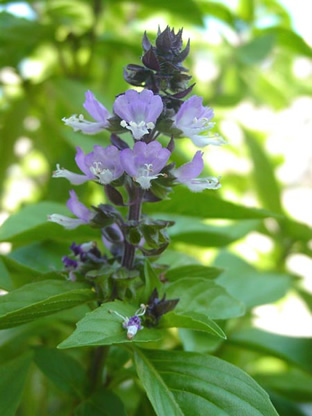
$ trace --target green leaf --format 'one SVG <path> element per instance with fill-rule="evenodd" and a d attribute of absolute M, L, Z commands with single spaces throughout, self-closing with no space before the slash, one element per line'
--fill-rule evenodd
<path fill-rule="evenodd" d="M 271 34 L 268 34 L 256 37 L 246 44 L 241 46 L 236 49 L 236 56 L 245 64 L 249 65 L 258 64 L 267 57 L 272 50 L 275 43 L 275 37 Z"/>
<path fill-rule="evenodd" d="M 179 2 L 162 0 L 150 0 L 147 2 L 143 0 L 134 0 L 135 3 L 143 4 L 141 5 L 148 10 L 149 10 L 149 14 L 157 10 L 166 11 L 170 12 L 172 15 L 201 26 L 203 25 L 203 17 L 199 8 L 196 1 L 191 0 L 179 0 Z M 122 1 L 124 0 L 117 0 Z"/>
<path fill-rule="evenodd" d="M 46 241 L 44 242 L 36 242 L 16 249 L 9 253 L 5 261 L 12 264 L 16 267 L 20 266 L 22 269 L 32 271 L 36 274 L 41 273 L 48 273 L 54 270 L 62 271 L 64 268 L 61 258 L 70 252 L 69 245 L 68 243 L 61 243 L 55 244 L 55 241 Z"/>
<path fill-rule="evenodd" d="M 136 349 L 135 354 L 135 362 L 138 375 L 158 416 L 195 416 L 202 415 L 255 416 L 278 416 L 272 405 L 266 392 L 251 378 L 238 368 L 215 357 L 195 353 L 175 351 L 144 351 Z"/>
<path fill-rule="evenodd" d="M 95 293 L 85 285 L 78 283 L 68 282 L 53 280 L 47 280 L 28 284 L 5 295 L 0 297 L 0 329 L 10 328 L 56 312 L 76 306 L 95 299 Z"/>
<path fill-rule="evenodd" d="M 84 391 L 87 384 L 86 374 L 79 362 L 65 353 L 56 349 L 50 348 L 35 348 L 34 361 L 40 369 L 58 388 L 67 393 L 79 397 L 83 397 Z"/>
<path fill-rule="evenodd" d="M 245 130 L 244 128 L 245 140 L 250 152 L 251 157 L 253 161 L 253 174 L 258 195 L 264 207 L 275 212 L 281 213 L 282 209 L 280 197 L 280 189 L 275 177 L 272 165 L 257 138 L 257 133 Z"/>
<path fill-rule="evenodd" d="M 155 288 L 160 292 L 162 288 L 159 278 L 151 266 L 150 262 L 146 259 L 145 261 L 144 268 L 145 285 L 144 287 L 143 302 L 147 302 L 147 300 L 150 296 L 152 292 Z"/>
<path fill-rule="evenodd" d="M 75 409 L 74 416 L 127 416 L 124 406 L 122 402 L 117 395 L 115 395 L 112 391 L 106 390 L 104 388 L 91 395 L 87 400 L 82 403 Z"/>
<path fill-rule="evenodd" d="M 65 206 L 54 202 L 43 202 L 36 204 L 27 206 L 22 209 L 16 214 L 14 214 L 7 219 L 3 224 L 0 230 L 0 241 L 14 241 L 17 235 L 18 236 L 47 222 L 47 217 L 49 214 L 56 213 L 66 215 L 68 215 L 68 211 Z"/>
<path fill-rule="evenodd" d="M 32 358 L 31 354 L 28 353 L 23 355 L 0 366 L 0 412 L 1 416 L 15 416 L 22 394 L 25 381 Z"/>
<path fill-rule="evenodd" d="M 161 331 L 158 330 L 145 328 L 137 332 L 133 340 L 127 340 L 126 330 L 122 326 L 123 320 L 110 311 L 115 311 L 125 317 L 130 317 L 135 314 L 136 308 L 130 304 L 126 304 L 120 301 L 106 303 L 88 314 L 81 320 L 77 324 L 77 329 L 57 347 L 62 349 L 69 348 L 88 346 L 107 345 L 124 343 L 143 342 L 155 341 L 161 339 Z"/>
<path fill-rule="evenodd" d="M 312 57 L 312 51 L 310 46 L 306 43 L 302 37 L 293 31 L 289 29 L 282 27 L 275 26 L 268 28 L 261 31 L 262 34 L 267 34 L 275 36 L 279 45 L 286 49 L 290 49 L 293 52 L 299 55 L 303 55 L 305 56 Z"/>
<path fill-rule="evenodd" d="M 284 296 L 291 286 L 291 276 L 282 273 L 266 272 L 260 272 L 242 259 L 235 255 L 226 251 L 222 251 L 217 257 L 214 263 L 217 267 L 224 267 L 224 271 L 216 280 L 218 284 L 225 288 L 230 294 L 244 303 L 249 308 L 255 306 L 272 302 Z"/>
<path fill-rule="evenodd" d="M 0 288 L 8 291 L 13 289 L 13 285 L 8 271 L 2 259 L 0 257 Z"/>
<path fill-rule="evenodd" d="M 264 352 L 276 356 L 300 367 L 306 371 L 312 372 L 312 363 L 311 359 L 312 343 L 312 338 L 289 337 L 275 334 L 252 328 L 233 333 L 230 339 L 231 343 L 255 350 Z"/>
<path fill-rule="evenodd" d="M 173 327 L 190 329 L 207 332 L 213 335 L 217 336 L 226 340 L 226 336 L 222 330 L 213 320 L 209 319 L 206 315 L 192 312 L 188 311 L 189 312 L 183 313 L 170 312 L 164 315 L 161 319 L 159 327 L 162 328 L 171 328 Z"/>
<path fill-rule="evenodd" d="M 76 238 L 81 238 L 82 235 L 87 238 L 92 239 L 97 236 L 98 231 L 87 226 L 83 226 L 76 230 L 67 230 L 57 224 L 48 223 L 47 219 L 48 215 L 55 213 L 68 216 L 72 215 L 65 205 L 54 202 L 50 202 L 44 201 L 37 204 L 27 206 L 23 208 L 17 213 L 12 215 L 5 221 L 0 229 L 0 241 L 18 242 L 21 243 L 50 239 L 60 239 L 73 241 Z"/>
<path fill-rule="evenodd" d="M 168 233 L 172 242 L 179 242 L 206 247 L 222 247 L 242 238 L 251 231 L 256 230 L 260 224 L 260 220 L 250 220 L 240 221 L 229 225 L 223 226 L 207 225 L 198 219 L 186 217 L 169 215 L 169 219 L 175 220 L 175 225 L 168 230 Z"/>
<path fill-rule="evenodd" d="M 310 402 L 312 395 L 312 376 L 304 372 L 297 369 L 292 368 L 292 369 L 278 373 L 266 374 L 260 374 L 255 377 L 256 380 L 268 390 L 272 390 L 277 393 L 289 399 L 300 402 Z"/>
<path fill-rule="evenodd" d="M 184 278 L 172 283 L 165 288 L 165 292 L 168 299 L 175 298 L 179 298 L 180 300 L 175 309 L 176 313 L 188 314 L 189 312 L 193 313 L 203 314 L 212 319 L 227 319 L 240 316 L 244 314 L 244 307 L 240 302 L 229 295 L 225 289 L 218 285 L 214 281 L 198 278 Z"/>
<path fill-rule="evenodd" d="M 223 200 L 211 195 L 209 192 L 194 193 L 182 187 L 176 187 L 171 195 L 171 199 L 162 201 L 162 202 L 150 204 L 145 210 L 150 213 L 156 212 L 159 213 L 166 213 L 184 215 L 193 217 L 210 218 L 237 219 L 257 219 L 269 217 L 282 217 L 279 215 L 266 210 L 254 208 L 250 208 L 239 205 Z M 184 202 L 187 200 L 192 200 L 191 204 Z"/>
<path fill-rule="evenodd" d="M 223 269 L 212 267 L 208 267 L 200 265 L 187 265 L 173 268 L 168 270 L 165 275 L 166 279 L 167 279 L 171 282 L 175 281 L 182 278 L 195 278 L 214 279 L 220 275 L 223 271 Z"/>
<path fill-rule="evenodd" d="M 179 329 L 179 336 L 183 345 L 184 352 L 185 351 L 204 353 L 213 353 L 217 350 L 224 340 L 215 336 L 213 336 L 206 332 L 195 331 L 190 329 Z"/>
<path fill-rule="evenodd" d="M 220 3 L 211 1 L 207 2 L 206 0 L 201 0 L 199 3 L 201 10 L 204 11 L 207 16 L 212 17 L 212 16 L 232 26 L 236 25 L 235 24 L 235 16 L 229 8 L 228 8 L 224 5 Z"/>

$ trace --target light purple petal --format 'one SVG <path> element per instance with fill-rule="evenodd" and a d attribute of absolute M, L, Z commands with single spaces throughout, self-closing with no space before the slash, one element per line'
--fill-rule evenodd
<path fill-rule="evenodd" d="M 86 99 L 83 105 L 84 107 L 88 112 L 94 119 L 95 120 L 99 122 L 104 122 L 107 127 L 108 123 L 107 120 L 110 116 L 110 114 L 108 110 L 97 100 L 96 99 L 93 94 L 89 89 L 85 94 Z"/>
<path fill-rule="evenodd" d="M 85 160 L 86 156 L 81 148 L 77 146 L 76 149 L 77 154 L 76 152 L 75 160 L 77 165 L 80 169 L 89 179 L 93 179 L 94 177 L 90 171 L 89 167 L 86 165 Z"/>
<path fill-rule="evenodd" d="M 107 126 L 107 122 L 91 122 L 87 120 L 84 119 L 83 115 L 72 115 L 71 117 L 67 118 L 63 117 L 62 121 L 64 121 L 65 125 L 72 127 L 75 132 L 80 131 L 83 133 L 90 135 L 96 134 L 99 132 L 103 131 Z"/>
<path fill-rule="evenodd" d="M 132 121 L 138 124 L 143 121 L 146 123 L 155 123 L 157 119 L 161 113 L 163 108 L 163 104 L 161 99 L 159 95 L 154 95 L 152 91 L 144 90 L 140 93 L 134 90 L 127 90 L 126 93 L 116 98 L 113 108 L 115 113 L 123 120 L 129 123 Z"/>
<path fill-rule="evenodd" d="M 58 178 L 62 177 L 68 179 L 71 184 L 75 185 L 79 185 L 89 180 L 88 176 L 77 174 L 75 173 L 63 168 L 60 168 L 60 165 L 57 164 L 57 169 L 53 172 L 52 177 L 54 178 Z"/>
<path fill-rule="evenodd" d="M 70 198 L 67 202 L 67 206 L 68 208 L 77 218 L 81 220 L 85 223 L 87 223 L 91 220 L 94 215 L 92 211 L 90 210 L 83 204 L 79 201 L 77 196 L 74 190 L 72 190 L 68 193 L 70 193 Z"/>
<path fill-rule="evenodd" d="M 205 177 L 207 178 L 203 178 L 193 179 L 184 183 L 192 192 L 200 192 L 205 189 L 216 190 L 220 188 L 221 188 L 220 180 L 220 176 L 219 178 L 213 177 Z"/>
<path fill-rule="evenodd" d="M 136 176 L 137 170 L 135 162 L 135 157 L 134 152 L 130 149 L 125 149 L 120 152 L 120 157 L 121 163 L 123 168 L 129 176 L 134 177 Z M 142 142 L 137 142 L 140 143 Z"/>
<path fill-rule="evenodd" d="M 83 224 L 85 222 L 80 219 L 75 219 L 65 216 L 58 214 L 52 214 L 48 216 L 48 221 L 56 223 L 63 226 L 64 228 L 69 229 L 74 229 Z"/>
<path fill-rule="evenodd" d="M 202 157 L 203 153 L 201 151 L 197 151 L 194 156 L 191 162 L 189 162 L 183 165 L 174 171 L 174 175 L 178 180 L 178 181 L 182 183 L 186 183 L 188 181 L 197 177 L 202 171 L 204 167 L 203 159 Z"/>

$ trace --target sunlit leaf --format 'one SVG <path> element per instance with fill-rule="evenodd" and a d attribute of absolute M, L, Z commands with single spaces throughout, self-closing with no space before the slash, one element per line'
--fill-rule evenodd
<path fill-rule="evenodd" d="M 135 357 L 136 366 L 139 377 L 158 416 L 196 416 L 200 414 L 225 415 L 234 416 L 238 415 L 243 416 L 278 416 L 271 403 L 268 396 L 260 386 L 244 372 L 230 364 L 215 357 L 195 353 L 176 351 L 151 351 L 135 350 Z"/>

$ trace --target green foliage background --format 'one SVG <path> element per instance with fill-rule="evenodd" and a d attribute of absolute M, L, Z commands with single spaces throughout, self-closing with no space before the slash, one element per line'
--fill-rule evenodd
<path fill-rule="evenodd" d="M 65 312 L 60 311 L 88 301 L 91 295 L 86 287 L 72 289 L 63 284 L 64 299 L 47 281 L 55 271 L 61 269 L 61 257 L 67 253 L 71 241 L 81 242 L 97 238 L 96 233 L 83 227 L 71 232 L 60 230 L 56 224 L 46 224 L 46 215 L 55 212 L 68 214 L 64 204 L 70 188 L 61 180 L 51 180 L 51 173 L 57 163 L 76 172 L 74 159 L 75 145 L 89 151 L 101 136 L 86 137 L 64 126 L 61 119 L 82 111 L 85 90 L 90 89 L 107 108 L 111 108 L 115 96 L 128 87 L 122 77 L 123 67 L 129 63 L 139 63 L 142 33 L 145 29 L 153 40 L 157 24 L 185 28 L 185 38 L 191 36 L 191 52 L 187 62 L 196 83 L 194 93 L 203 96 L 205 104 L 214 107 L 216 128 L 230 142 L 226 147 L 205 150 L 206 174 L 223 175 L 221 191 L 192 194 L 184 189 L 175 190 L 171 200 L 148 206 L 149 213 L 176 220 L 177 225 L 170 230 L 172 243 L 160 261 L 174 268 L 168 274 L 173 281 L 181 276 L 201 277 L 209 272 L 202 265 L 223 269 L 222 273 L 209 269 L 210 277 L 245 305 L 247 313 L 242 317 L 224 321 L 229 316 L 217 316 L 218 323 L 228 336 L 227 340 L 187 329 L 179 329 L 181 344 L 174 331 L 167 342 L 170 347 L 215 355 L 240 367 L 253 376 L 269 393 L 281 416 L 309 416 L 307 404 L 312 398 L 311 338 L 282 336 L 256 329 L 253 323 L 254 307 L 281 300 L 291 293 L 299 297 L 312 310 L 312 295 L 303 287 L 301 277 L 288 269 L 287 260 L 294 254 L 311 255 L 312 230 L 305 224 L 291 218 L 282 203 L 283 185 L 276 178 L 276 170 L 284 163 L 283 158 L 268 153 L 266 127 L 257 130 L 233 115 L 247 101 L 257 108 L 263 106 L 277 112 L 287 108 L 297 97 L 311 94 L 312 85 L 294 75 L 293 64 L 298 57 L 312 59 L 312 50 L 291 27 L 291 17 L 279 2 L 274 0 L 239 0 L 236 8 L 229 8 L 226 3 L 203 0 L 156 1 L 88 0 L 27 1 L 32 18 L 23 18 L 5 11 L 9 2 L 2 1 L 3 9 L 0 13 L 0 172 L 2 213 L 15 214 L 0 228 L 0 241 L 11 244 L 9 254 L 0 257 L 0 288 L 6 291 L 19 288 L 27 283 L 44 285 L 28 289 L 25 304 L 0 305 L 0 373 L 0 395 L 13 383 L 16 389 L 3 405 L 2 415 L 13 415 L 20 402 L 19 415 L 70 414 L 73 404 L 66 398 L 69 393 L 80 398 L 84 374 L 75 359 L 80 359 L 77 352 L 65 355 L 49 348 L 57 345 L 72 332 L 73 323 L 85 316 L 86 307 L 80 306 Z M 120 397 L 125 398 L 132 415 L 153 415 L 152 410 L 137 385 L 114 389 Z M 257 253 L 252 264 L 246 256 L 250 234 L 269 240 L 269 250 Z M 76 190 L 85 204 L 96 204 L 103 199 L 97 187 L 89 184 Z M 189 160 L 195 149 L 185 138 L 175 156 L 178 164 Z M 75 415 L 93 414 L 91 408 L 102 396 L 80 406 Z M 230 119 L 240 138 L 233 143 L 230 130 L 221 123 Z M 217 22 L 223 34 L 217 43 L 209 33 Z M 127 361 L 128 356 L 118 357 L 117 349 L 108 363 L 113 368 L 119 359 Z M 53 363 L 61 359 L 65 374 L 56 372 Z M 259 22 L 266 16 L 272 23 L 264 28 Z M 245 200 L 250 200 L 259 210 L 244 207 Z M 109 138 L 104 132 L 99 141 L 105 145 Z M 47 347 L 28 351 L 28 344 Z M 117 376 L 126 379 L 128 368 Z M 248 169 L 242 170 L 235 167 L 247 163 Z M 117 406 L 115 395 L 107 399 Z M 39 309 L 40 301 L 45 303 L 46 310 Z M 144 361 L 138 352 L 137 363 Z M 34 309 L 24 310 L 30 303 Z M 60 312 L 50 318 L 50 312 Z M 230 317 L 242 314 L 236 311 Z"/>

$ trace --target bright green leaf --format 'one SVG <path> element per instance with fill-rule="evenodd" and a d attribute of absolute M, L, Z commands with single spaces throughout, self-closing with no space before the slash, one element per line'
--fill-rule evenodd
<path fill-rule="evenodd" d="M 162 328 L 169 328 L 173 327 L 190 329 L 207 332 L 213 335 L 217 336 L 226 340 L 226 336 L 222 330 L 213 320 L 209 319 L 206 315 L 199 313 L 192 312 L 188 311 L 189 312 L 182 313 L 170 312 L 164 315 L 161 319 L 159 327 Z"/>
<path fill-rule="evenodd" d="M 251 157 L 253 161 L 253 174 L 258 195 L 264 207 L 275 212 L 281 213 L 282 209 L 280 197 L 280 189 L 274 174 L 273 166 L 264 150 L 257 139 L 257 134 L 246 130 L 244 130 L 245 136 L 245 140 L 250 152 Z"/>
<path fill-rule="evenodd" d="M 179 302 L 175 308 L 175 312 L 185 314 L 189 312 L 193 312 L 205 315 L 211 319 L 227 319 L 243 315 L 244 311 L 244 307 L 240 302 L 229 295 L 225 289 L 218 285 L 214 281 L 198 278 L 183 278 L 185 279 L 180 279 L 166 287 L 165 292 L 168 299 L 175 298 L 180 298 Z"/>
<path fill-rule="evenodd" d="M 291 285 L 291 278 L 288 274 L 269 272 L 261 272 L 257 270 L 252 266 L 234 254 L 224 251 L 218 255 L 214 263 L 216 266 L 224 268 L 224 272 L 217 278 L 217 283 L 226 289 L 230 294 L 244 303 L 247 307 L 251 307 L 272 302 L 284 296 Z"/>
<path fill-rule="evenodd" d="M 166 278 L 171 282 L 175 281 L 182 278 L 197 278 L 214 279 L 220 275 L 223 271 L 223 269 L 212 267 L 208 267 L 200 265 L 187 265 L 185 266 L 177 267 L 170 269 L 166 272 Z"/>
<path fill-rule="evenodd" d="M 120 301 L 106 303 L 88 314 L 81 320 L 77 324 L 77 328 L 70 337 L 63 341 L 58 347 L 62 349 L 86 346 L 109 345 L 114 344 L 138 342 L 146 342 L 159 340 L 161 337 L 161 331 L 158 330 L 145 328 L 139 331 L 135 336 L 133 340 L 128 340 L 127 337 L 126 331 L 122 326 L 123 320 L 111 311 L 117 312 L 123 316 L 129 318 L 135 314 L 136 308 L 130 304 L 126 304 Z"/>
<path fill-rule="evenodd" d="M 231 343 L 255 350 L 264 352 L 276 356 L 300 367 L 306 371 L 312 372 L 312 363 L 311 359 L 312 343 L 312 338 L 294 337 L 289 337 L 263 331 L 255 328 L 251 328 L 237 332 L 232 334 L 230 341 Z"/>
<path fill-rule="evenodd" d="M 209 192 L 193 193 L 182 187 L 177 187 L 172 194 L 170 200 L 165 200 L 161 202 L 152 204 L 145 210 L 150 212 L 177 214 L 194 217 L 209 218 L 238 219 L 257 219 L 269 217 L 279 217 L 281 216 L 266 210 L 254 208 L 250 208 L 235 204 L 231 202 L 223 200 L 211 195 Z M 187 200 L 192 200 L 191 204 L 184 202 Z"/>

